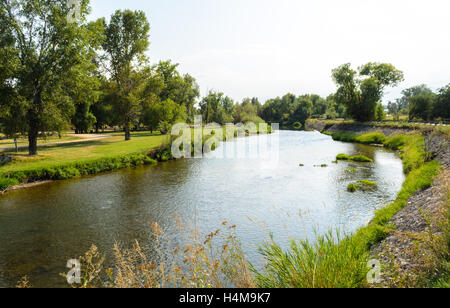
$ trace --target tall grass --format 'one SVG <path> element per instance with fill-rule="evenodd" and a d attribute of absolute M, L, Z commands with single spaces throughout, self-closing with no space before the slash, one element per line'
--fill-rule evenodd
<path fill-rule="evenodd" d="M 329 232 L 328 234 L 321 236 L 313 243 L 307 240 L 298 241 L 292 240 L 289 250 L 285 251 L 272 239 L 260 248 L 260 252 L 264 258 L 267 264 L 263 271 L 254 270 L 256 281 L 259 287 L 266 288 L 352 288 L 359 287 L 364 284 L 368 270 L 366 261 L 368 254 L 363 244 L 351 236 L 346 236 L 342 237 L 337 233 Z"/>
<path fill-rule="evenodd" d="M 418 191 L 429 188 L 433 183 L 434 177 L 439 173 L 440 165 L 437 161 L 425 162 L 426 155 L 423 136 L 417 135 L 407 135 L 384 138 L 377 134 L 359 136 L 345 133 L 337 135 L 340 140 L 362 140 L 371 143 L 375 140 L 382 143 L 387 147 L 399 149 L 407 177 L 395 201 L 375 213 L 375 217 L 369 225 L 359 229 L 354 235 L 342 237 L 334 236 L 332 232 L 318 238 L 314 244 L 308 241 L 292 241 L 289 250 L 283 250 L 273 239 L 261 247 L 260 251 L 267 264 L 264 271 L 255 271 L 256 280 L 259 287 L 297 287 L 316 288 L 367 287 L 366 275 L 368 271 L 367 264 L 371 248 L 386 238 L 393 227 L 389 225 L 390 219 L 400 210 L 407 205 L 407 201 Z"/>

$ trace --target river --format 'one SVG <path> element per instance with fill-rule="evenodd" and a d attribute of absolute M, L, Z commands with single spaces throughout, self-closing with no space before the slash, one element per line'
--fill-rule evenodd
<path fill-rule="evenodd" d="M 401 161 L 396 153 L 378 147 L 336 142 L 329 137 L 315 132 L 280 131 L 279 163 L 266 169 L 259 159 L 222 159 L 218 150 L 207 154 L 207 158 L 178 160 L 147 167 L 139 167 L 77 179 L 50 183 L 0 196 L 0 287 L 13 287 L 21 277 L 27 275 L 34 287 L 54 287 L 65 286 L 65 280 L 59 274 L 68 271 L 65 267 L 67 261 L 81 255 L 94 244 L 110 258 L 114 242 L 128 248 L 136 239 L 148 249 L 152 249 L 151 222 L 157 222 L 167 237 L 176 240 L 179 236 L 179 219 L 188 226 L 195 224 L 201 234 L 206 234 L 219 228 L 224 220 L 237 226 L 237 234 L 249 259 L 256 264 L 262 262 L 256 248 L 272 234 L 285 248 L 291 238 L 304 239 L 335 229 L 351 232 L 364 225 L 373 217 L 375 210 L 393 201 L 404 180 Z M 346 189 L 349 183 L 364 179 L 378 182 L 378 188 L 373 191 L 350 193 Z M 347 162 L 331 163 L 339 153 L 366 155 L 374 159 L 374 163 L 366 164 Z M 233 151 L 264 136 L 251 136 L 222 144 L 224 151 Z M 357 172 L 349 172 L 348 168 L 357 168 Z"/>

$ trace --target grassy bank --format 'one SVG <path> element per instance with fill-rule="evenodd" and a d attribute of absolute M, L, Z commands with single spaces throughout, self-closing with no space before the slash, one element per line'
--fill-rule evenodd
<path fill-rule="evenodd" d="M 432 187 L 434 177 L 439 173 L 440 167 L 439 162 L 426 160 L 427 156 L 424 143 L 424 137 L 420 135 L 400 135 L 389 138 L 381 134 L 370 134 L 360 135 L 345 133 L 333 134 L 333 139 L 350 142 L 358 142 L 368 144 L 383 144 L 385 147 L 398 150 L 403 162 L 406 179 L 395 201 L 376 212 L 374 218 L 369 225 L 360 229 L 352 235 L 344 236 L 332 233 L 322 236 L 314 243 L 307 241 L 292 241 L 290 249 L 285 251 L 273 240 L 265 244 L 260 250 L 267 263 L 265 270 L 261 272 L 255 270 L 255 276 L 258 286 L 266 288 L 293 287 L 340 288 L 369 286 L 367 279 L 368 268 L 367 264 L 370 257 L 370 249 L 387 237 L 394 227 L 389 225 L 390 219 L 399 211 L 407 205 L 408 200 L 417 192 Z"/>
<path fill-rule="evenodd" d="M 140 132 L 133 133 L 131 141 L 124 141 L 122 132 L 108 133 L 111 137 L 76 143 L 53 145 L 47 145 L 43 144 L 39 146 L 39 156 L 29 156 L 23 147 L 18 154 L 11 150 L 4 152 L 14 158 L 12 162 L 0 167 L 0 192 L 5 190 L 9 187 L 24 183 L 51 180 L 61 180 L 141 165 L 155 164 L 156 162 L 167 161 L 173 159 L 170 147 L 171 141 L 174 137 L 158 133 Z M 223 129 L 223 138 L 216 138 L 215 132 L 203 136 L 202 141 L 203 147 L 207 141 L 213 151 L 222 140 L 229 140 L 235 137 L 264 133 L 256 129 L 240 129 L 239 134 L 236 130 L 233 135 L 227 136 L 227 131 Z M 193 142 L 194 130 L 192 129 L 191 137 Z M 193 143 L 190 150 L 194 153 Z M 271 133 L 270 125 L 267 133 Z M 211 141 L 213 137 L 215 142 Z"/>
<path fill-rule="evenodd" d="M 150 149 L 158 147 L 167 142 L 167 137 L 159 134 L 143 133 L 133 133 L 131 141 L 123 141 L 123 136 L 117 136 L 85 142 L 47 146 L 39 146 L 39 156 L 28 156 L 26 152 L 22 150 L 18 153 L 10 152 L 5 153 L 14 157 L 12 162 L 0 167 L 0 190 L 4 190 L 8 187 L 13 186 L 18 184 L 46 180 L 60 180 L 65 179 L 139 165 L 152 164 L 156 163 L 156 159 L 149 154 Z"/>

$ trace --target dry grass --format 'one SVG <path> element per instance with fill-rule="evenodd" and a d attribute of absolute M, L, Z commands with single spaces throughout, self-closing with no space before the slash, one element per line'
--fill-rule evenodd
<path fill-rule="evenodd" d="M 193 235 L 188 243 L 182 247 L 178 246 L 170 248 L 170 244 L 165 238 L 164 233 L 158 224 L 153 223 L 152 228 L 154 239 L 152 246 L 156 248 L 156 253 L 150 256 L 137 240 L 131 248 L 123 249 L 116 243 L 113 248 L 115 259 L 111 267 L 104 268 L 104 259 L 94 245 L 80 260 L 82 267 L 82 283 L 75 287 L 90 288 L 102 287 L 115 288 L 222 288 L 228 287 L 251 288 L 256 286 L 239 242 L 235 234 L 235 226 L 230 226 L 224 221 L 222 228 L 200 240 L 198 232 L 188 232 Z"/>
<path fill-rule="evenodd" d="M 450 257 L 449 249 L 450 241 L 450 229 L 449 225 L 450 211 L 450 173 L 446 172 L 438 179 L 439 184 L 439 188 L 435 193 L 439 194 L 440 198 L 439 204 L 437 211 L 429 212 L 423 212 L 422 216 L 427 223 L 427 228 L 423 232 L 417 233 L 406 233 L 398 235 L 401 241 L 413 243 L 401 253 L 412 265 L 410 270 L 406 270 L 392 257 L 387 269 L 391 277 L 387 282 L 387 286 L 398 288 L 420 288 L 424 287 L 439 288 L 446 288 L 450 287 L 450 269 L 449 265 Z"/>

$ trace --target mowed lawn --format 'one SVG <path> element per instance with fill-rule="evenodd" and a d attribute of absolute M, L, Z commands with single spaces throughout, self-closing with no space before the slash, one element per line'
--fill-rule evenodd
<path fill-rule="evenodd" d="M 79 137 L 70 135 L 64 135 L 60 138 L 57 136 L 53 136 L 43 139 L 38 139 L 38 144 L 56 143 L 59 142 L 74 141 L 84 139 Z M 13 147 L 15 146 L 14 141 L 13 139 L 0 139 L 0 148 L 9 147 Z M 18 138 L 18 146 L 20 147 L 27 146 L 29 141 L 25 138 Z M 1 135 L 0 135 L 0 137 L 5 137 Z"/>
<path fill-rule="evenodd" d="M 132 133 L 132 140 L 128 141 L 124 141 L 124 133 L 107 138 L 77 143 L 66 144 L 47 146 L 39 146 L 38 155 L 32 157 L 28 156 L 28 151 L 22 148 L 18 154 L 12 151 L 6 152 L 14 157 L 14 161 L 0 168 L 0 173 L 7 173 L 13 171 L 17 171 L 51 167 L 64 164 L 88 161 L 94 159 L 106 157 L 112 157 L 125 154 L 139 153 L 159 146 L 167 141 L 168 137 L 158 133 L 142 132 Z"/>

